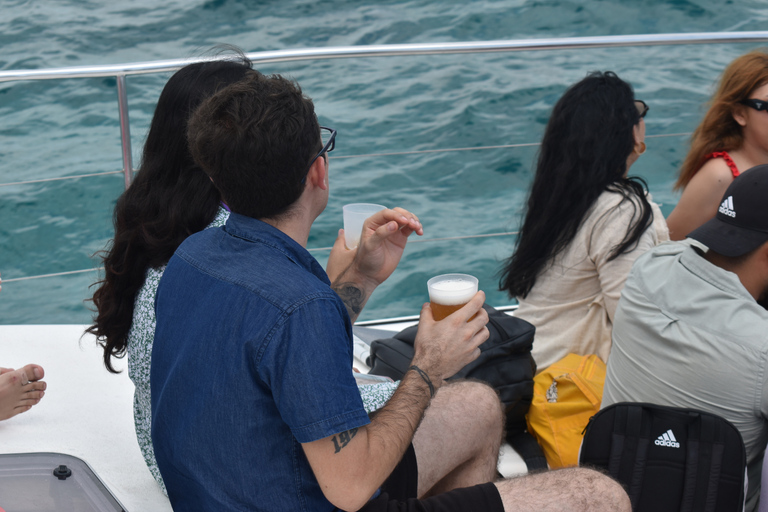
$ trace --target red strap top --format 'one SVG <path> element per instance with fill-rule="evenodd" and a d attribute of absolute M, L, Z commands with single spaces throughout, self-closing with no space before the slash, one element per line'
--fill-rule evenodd
<path fill-rule="evenodd" d="M 725 151 L 718 151 L 710 154 L 705 157 L 705 161 L 715 158 L 723 158 L 728 166 L 732 173 L 734 178 L 738 177 L 740 173 L 736 165 L 733 161 L 729 154 Z"/>

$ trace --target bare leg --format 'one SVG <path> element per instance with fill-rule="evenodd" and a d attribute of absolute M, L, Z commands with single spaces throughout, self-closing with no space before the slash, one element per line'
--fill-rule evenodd
<path fill-rule="evenodd" d="M 503 434 L 503 417 L 501 405 L 495 391 L 487 385 L 478 382 L 462 381 L 442 386 L 432 401 L 413 439 L 418 465 L 418 497 L 423 498 L 458 488 L 489 482 L 495 479 L 500 445 Z"/>
<path fill-rule="evenodd" d="M 39 402 L 43 395 L 46 388 L 46 383 L 40 380 L 44 375 L 43 367 L 30 364 L 18 370 L 0 368 L 0 420 L 4 420 L 26 411 Z"/>
<path fill-rule="evenodd" d="M 496 482 L 506 512 L 554 512 L 559 511 L 582 512 L 631 512 L 631 505 L 627 495 L 619 483 L 597 471 L 584 468 L 569 468 L 525 476 Z"/>

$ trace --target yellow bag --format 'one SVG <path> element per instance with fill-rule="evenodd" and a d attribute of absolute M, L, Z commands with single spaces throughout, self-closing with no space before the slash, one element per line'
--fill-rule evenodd
<path fill-rule="evenodd" d="M 596 355 L 582 356 L 575 354 L 570 354 L 534 377 L 534 393 L 533 400 L 526 418 L 529 432 L 536 438 L 544 452 L 550 468 L 554 469 L 578 464 L 578 455 L 583 436 L 583 432 L 590 418 L 599 411 L 601 403 L 606 371 L 606 364 Z"/>

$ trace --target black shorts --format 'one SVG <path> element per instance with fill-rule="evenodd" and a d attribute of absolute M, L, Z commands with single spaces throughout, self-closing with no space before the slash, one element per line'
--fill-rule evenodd
<path fill-rule="evenodd" d="M 477 511 L 498 512 L 504 512 L 502 501 L 497 489 L 492 483 L 483 484 L 470 487 L 457 489 L 435 496 L 421 500 L 416 499 L 418 480 L 418 470 L 415 452 L 410 444 L 401 461 L 384 484 L 380 496 L 368 502 L 359 512 L 473 512 Z"/>

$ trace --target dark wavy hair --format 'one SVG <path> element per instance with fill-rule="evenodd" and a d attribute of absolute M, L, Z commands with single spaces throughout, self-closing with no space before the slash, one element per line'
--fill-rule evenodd
<path fill-rule="evenodd" d="M 584 219 L 600 195 L 609 190 L 619 193 L 636 208 L 640 205 L 641 213 L 627 229 L 624 239 L 618 242 L 609 257 L 609 261 L 636 246 L 639 239 L 652 222 L 652 210 L 645 194 L 646 183 L 638 178 L 626 178 L 627 160 L 634 147 L 633 127 L 640 121 L 631 86 L 611 72 L 593 72 L 567 90 L 554 107 L 541 144 L 536 172 L 527 203 L 527 209 L 514 253 L 507 259 L 501 272 L 500 289 L 508 292 L 511 297 L 526 297 L 535 284 L 537 278 L 572 241 Z"/>
<path fill-rule="evenodd" d="M 131 186 L 118 198 L 113 216 L 115 237 L 102 254 L 105 274 L 92 298 L 97 310 L 94 323 L 85 331 L 96 336 L 104 351 L 104 364 L 110 372 L 117 373 L 112 364 L 111 357 L 121 358 L 126 354 L 128 333 L 131 327 L 136 296 L 143 284 L 147 270 L 165 265 L 178 247 L 188 236 L 205 228 L 215 218 L 221 197 L 207 175 L 194 163 L 188 148 L 186 136 L 188 119 L 199 104 L 220 89 L 238 81 L 254 71 L 249 60 L 240 52 L 223 60 L 189 64 L 170 77 L 159 98 L 144 147 L 141 166 Z"/>

